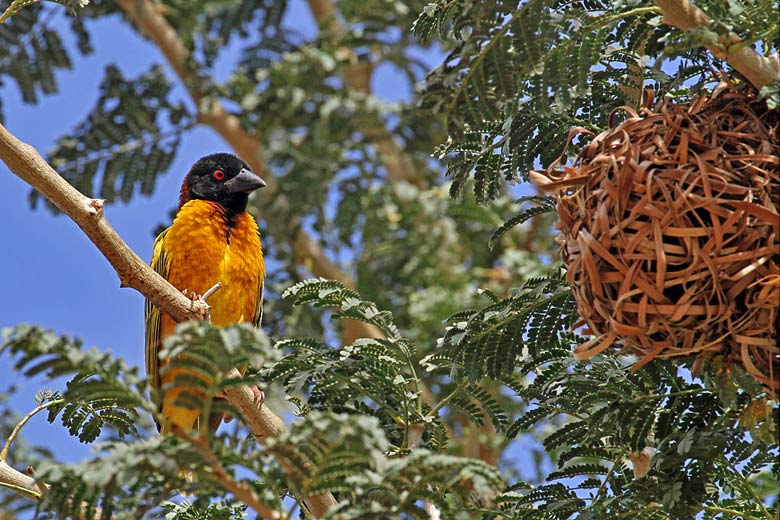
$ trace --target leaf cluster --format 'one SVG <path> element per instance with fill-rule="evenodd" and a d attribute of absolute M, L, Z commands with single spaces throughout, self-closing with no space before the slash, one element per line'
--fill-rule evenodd
<path fill-rule="evenodd" d="M 659 8 L 638 2 L 530 0 L 522 3 L 500 0 L 477 2 L 441 0 L 425 8 L 413 26 L 416 34 L 424 40 L 438 37 L 450 42 L 453 48 L 442 64 L 427 76 L 424 106 L 445 118 L 449 138 L 436 150 L 439 157 L 447 160 L 448 174 L 454 179 L 453 192 L 461 193 L 467 179 L 473 177 L 477 200 L 489 200 L 501 193 L 502 179 L 511 182 L 527 179 L 526 173 L 540 163 L 546 166 L 562 153 L 569 129 L 580 126 L 597 132 L 606 126 L 608 114 L 618 105 L 639 105 L 643 88 L 652 86 L 658 99 L 669 92 L 678 95 L 691 92 L 714 79 L 709 72 L 722 66 L 704 46 L 728 40 L 729 31 L 739 34 L 747 43 L 760 42 L 765 55 L 776 51 L 778 10 L 775 0 L 755 0 L 748 2 L 705 1 L 695 3 L 716 21 L 708 31 L 692 30 L 681 32 L 662 23 Z M 667 72 L 673 66 L 674 76 Z"/>
<path fill-rule="evenodd" d="M 114 358 L 110 353 L 103 353 L 94 348 L 86 351 L 82 350 L 80 340 L 64 336 L 58 336 L 49 331 L 26 325 L 20 325 L 12 329 L 3 329 L 3 343 L 0 347 L 0 354 L 6 354 L 14 358 L 14 369 L 27 377 L 44 376 L 49 379 L 64 377 L 68 379 L 62 393 L 49 391 L 39 396 L 39 404 L 48 403 L 48 421 L 53 422 L 59 417 L 64 427 L 82 442 L 93 442 L 106 428 L 120 437 L 138 435 L 139 409 L 150 409 L 150 403 L 142 397 L 147 387 L 144 379 L 137 375 L 137 368 L 131 368 L 121 359 Z"/>
<path fill-rule="evenodd" d="M 60 138 L 48 155 L 51 163 L 61 175 L 83 193 L 98 196 L 112 203 L 117 199 L 128 202 L 137 191 L 145 195 L 152 194 L 158 174 L 166 171 L 175 156 L 182 133 L 194 124 L 188 119 L 183 104 L 168 100 L 171 87 L 161 67 L 155 67 L 135 78 L 126 79 L 118 68 L 110 65 L 100 86 L 100 96 L 89 117 L 75 128 L 68 136 Z M 34 206 L 40 196 L 34 192 L 31 199 Z"/>
<path fill-rule="evenodd" d="M 23 103 L 33 104 L 38 102 L 40 94 L 49 95 L 57 93 L 59 89 L 55 76 L 57 70 L 69 70 L 72 66 L 71 57 L 58 32 L 50 27 L 50 18 L 41 16 L 42 8 L 38 5 L 31 5 L 23 8 L 0 25 L 0 87 L 3 87 L 8 79 L 12 79 L 17 84 Z M 3 123 L 2 101 L 0 99 L 0 123 Z M 82 53 L 86 54 L 90 48 L 81 48 Z"/>
<path fill-rule="evenodd" d="M 445 515 L 477 510 L 493 498 L 503 482 L 500 473 L 496 468 L 477 460 L 438 454 L 418 449 L 402 454 L 395 453 L 384 434 L 384 428 L 376 418 L 364 415 L 324 413 L 313 411 L 301 421 L 293 423 L 289 433 L 269 442 L 268 449 L 284 470 L 286 480 L 307 497 L 329 491 L 339 497 L 339 503 L 328 512 L 325 518 L 389 518 L 394 517 L 429 518 L 421 501 L 436 504 Z"/>

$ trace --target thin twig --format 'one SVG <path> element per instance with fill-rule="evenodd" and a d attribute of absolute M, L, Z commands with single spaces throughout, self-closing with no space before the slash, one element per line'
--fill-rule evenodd
<path fill-rule="evenodd" d="M 14 0 L 11 4 L 3 13 L 0 17 L 0 23 L 2 23 L 9 18 L 15 14 L 25 6 L 29 2 L 25 0 Z"/>
<path fill-rule="evenodd" d="M 202 295 L 200 299 L 204 302 L 208 300 L 208 298 L 218 291 L 222 287 L 222 283 L 221 282 L 217 282 L 209 289 Z"/>
<path fill-rule="evenodd" d="M 436 416 L 439 410 L 445 406 L 455 397 L 462 391 L 466 384 L 462 382 L 457 384 L 455 389 L 446 396 L 440 400 L 438 404 L 436 404 L 428 415 L 431 416 Z"/>
<path fill-rule="evenodd" d="M 25 424 L 35 415 L 39 412 L 51 406 L 63 403 L 64 399 L 57 399 L 42 404 L 38 406 L 22 418 L 12 431 L 7 440 L 0 454 L 0 460 L 7 460 L 8 453 L 11 445 Z"/>
<path fill-rule="evenodd" d="M 174 423 L 171 428 L 175 435 L 188 442 L 200 451 L 210 466 L 212 478 L 245 504 L 253 509 L 263 518 L 271 520 L 277 520 L 282 518 L 281 514 L 263 501 L 251 487 L 244 482 L 238 482 L 229 475 L 211 448 L 207 439 L 191 435 Z"/>

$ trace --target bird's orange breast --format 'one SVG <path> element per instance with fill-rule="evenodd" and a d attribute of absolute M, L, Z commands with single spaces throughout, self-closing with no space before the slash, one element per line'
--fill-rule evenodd
<path fill-rule="evenodd" d="M 214 325 L 220 326 L 253 321 L 259 302 L 259 291 L 265 274 L 263 257 L 257 224 L 252 216 L 245 212 L 235 216 L 231 223 L 223 207 L 214 202 L 195 200 L 186 203 L 180 210 L 165 237 L 163 247 L 169 263 L 168 281 L 177 288 L 202 295 L 219 281 L 223 286 L 209 298 L 211 320 Z M 201 410 L 183 408 L 175 404 L 181 392 L 198 393 L 179 387 L 166 392 L 163 400 L 162 412 L 166 420 L 187 429 L 193 427 Z M 160 340 L 174 333 L 176 324 L 168 315 L 162 315 Z M 193 376 L 183 369 L 173 369 L 163 374 L 160 382 L 164 386 L 174 381 L 181 374 Z"/>
<path fill-rule="evenodd" d="M 212 323 L 219 326 L 252 321 L 256 310 L 258 291 L 264 275 L 264 262 L 257 225 L 253 217 L 245 212 L 236 216 L 232 226 L 220 205 L 207 201 L 195 200 L 187 203 L 180 209 L 165 239 L 165 248 L 170 264 L 168 281 L 178 289 L 203 294 L 218 282 L 222 283 L 222 288 L 209 298 Z M 176 324 L 164 315 L 162 327 L 162 337 L 172 334 Z"/>

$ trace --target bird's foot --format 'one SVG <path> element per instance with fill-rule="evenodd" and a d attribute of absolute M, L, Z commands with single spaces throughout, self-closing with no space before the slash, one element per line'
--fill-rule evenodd
<path fill-rule="evenodd" d="M 190 311 L 194 310 L 194 306 L 196 301 L 203 299 L 201 295 L 193 291 L 190 291 L 186 288 L 181 290 L 182 294 L 190 300 Z"/>
<path fill-rule="evenodd" d="M 264 403 L 265 397 L 264 392 L 255 386 L 251 387 L 253 394 L 253 402 L 256 408 L 261 408 Z M 223 420 L 226 424 L 234 420 L 232 416 L 228 414 L 224 414 Z M 223 394 L 218 397 L 225 397 Z"/>
<path fill-rule="evenodd" d="M 253 400 L 256 408 L 260 408 L 264 404 L 265 396 L 264 392 L 257 387 L 252 387 L 253 394 Z"/>

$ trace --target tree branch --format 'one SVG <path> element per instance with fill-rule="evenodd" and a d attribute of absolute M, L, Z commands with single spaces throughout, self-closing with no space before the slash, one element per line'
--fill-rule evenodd
<path fill-rule="evenodd" d="M 12 490 L 24 497 L 34 501 L 39 501 L 48 488 L 46 484 L 37 481 L 32 477 L 19 471 L 7 464 L 5 460 L 0 459 L 0 489 L 7 489 Z M 88 517 L 86 514 L 86 504 L 81 504 L 78 520 L 103 520 L 103 511 L 98 507 L 92 516 Z"/>
<path fill-rule="evenodd" d="M 776 82 L 780 76 L 780 60 L 776 55 L 767 57 L 761 56 L 752 48 L 738 45 L 741 40 L 732 32 L 729 36 L 731 41 L 725 43 L 725 49 L 714 46 L 707 47 L 716 57 L 726 60 L 731 66 L 746 78 L 758 89 Z M 687 0 L 655 0 L 656 4 L 660 7 L 663 13 L 663 22 L 683 30 L 708 27 L 711 23 L 709 17 L 695 5 Z"/>
<path fill-rule="evenodd" d="M 258 405 L 255 399 L 255 394 L 249 386 L 238 386 L 225 389 L 225 397 L 232 405 L 240 411 L 251 433 L 259 443 L 264 443 L 266 439 L 280 436 L 284 431 L 285 427 L 284 422 L 263 404 Z M 331 507 L 337 502 L 331 493 L 303 498 L 314 517 L 319 519 Z M 227 379 L 241 378 L 240 372 L 235 368 L 226 375 Z"/>
<path fill-rule="evenodd" d="M 35 479 L 19 471 L 7 464 L 4 459 L 0 459 L 0 488 L 12 489 L 21 495 L 35 501 L 39 500 L 41 496 L 41 492 L 37 489 Z"/>
<path fill-rule="evenodd" d="M 140 291 L 177 322 L 206 318 L 209 306 L 203 301 L 192 302 L 140 259 L 122 240 L 103 215 L 103 200 L 92 199 L 81 194 L 59 175 L 41 156 L 33 147 L 17 139 L 4 126 L 0 125 L 0 158 L 12 172 L 37 190 L 75 222 L 102 253 L 118 274 L 122 287 L 129 287 Z"/>
<path fill-rule="evenodd" d="M 199 111 L 198 120 L 214 129 L 255 171 L 262 175 L 267 184 L 265 196 L 275 201 L 277 207 L 291 207 L 279 192 L 278 182 L 268 169 L 260 137 L 247 133 L 236 116 L 227 112 L 219 101 L 204 95 L 205 80 L 192 67 L 193 61 L 189 51 L 173 28 L 167 21 L 156 4 L 149 0 L 117 0 L 118 4 L 141 31 L 146 34 L 164 55 L 168 63 L 183 83 Z M 267 221 L 289 223 L 283 229 L 290 232 L 287 238 L 292 240 L 294 256 L 297 262 L 305 267 L 316 276 L 337 280 L 354 290 L 356 282 L 328 258 L 320 244 L 299 225 L 287 222 L 288 218 L 282 215 L 273 215 L 265 208 L 259 208 L 260 217 Z M 380 331 L 371 325 L 360 322 L 345 323 L 345 342 L 349 343 L 360 337 L 382 337 Z"/>
<path fill-rule="evenodd" d="M 194 319 L 207 319 L 209 307 L 203 300 L 190 300 L 146 264 L 125 244 L 103 215 L 102 201 L 85 197 L 63 179 L 40 155 L 33 147 L 20 141 L 0 125 L 0 158 L 10 170 L 40 192 L 79 225 L 87 236 L 103 254 L 119 275 L 123 286 L 133 287 L 178 322 Z M 250 387 L 244 386 L 227 390 L 226 395 L 231 404 L 240 410 L 256 439 L 261 443 L 265 438 L 279 436 L 284 430 L 283 420 L 266 407 L 257 407 Z M 22 488 L 31 488 L 33 479 L 26 477 L 0 460 L 0 481 Z M 325 512 L 336 500 L 329 494 L 309 498 L 311 510 L 318 516 Z M 240 377 L 236 369 L 233 376 Z M 33 498 L 37 493 L 32 493 L 28 497 Z"/>
<path fill-rule="evenodd" d="M 279 520 L 282 516 L 279 512 L 274 510 L 260 498 L 252 488 L 244 482 L 238 482 L 227 473 L 218 458 L 211 449 L 207 439 L 196 437 L 191 435 L 178 426 L 174 424 L 173 429 L 174 434 L 196 447 L 203 455 L 207 462 L 212 473 L 213 479 L 245 504 L 255 510 L 263 519 Z"/>
<path fill-rule="evenodd" d="M 414 165 L 382 122 L 378 114 L 374 114 L 373 120 L 367 123 L 363 129 L 363 133 L 375 147 L 387 171 L 389 179 L 393 181 L 404 181 L 414 184 L 420 188 L 425 188 L 425 183 L 419 171 Z M 352 49 L 347 47 L 342 47 L 338 49 L 348 57 L 350 64 L 341 75 L 348 90 L 371 95 L 370 83 L 374 65 L 370 63 L 360 62 Z M 309 7 L 318 25 L 326 31 L 332 42 L 337 43 L 340 37 L 344 32 L 344 28 L 338 19 L 336 7 L 332 0 L 308 0 Z"/>

